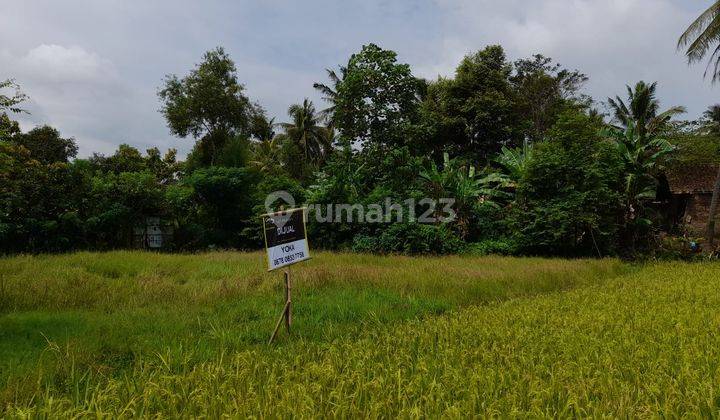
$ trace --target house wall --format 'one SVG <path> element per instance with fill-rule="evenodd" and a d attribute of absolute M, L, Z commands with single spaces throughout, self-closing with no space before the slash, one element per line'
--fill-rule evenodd
<path fill-rule="evenodd" d="M 689 198 L 685 212 L 683 221 L 690 235 L 697 236 L 704 236 L 706 226 L 708 219 L 711 198 L 711 194 L 694 194 Z"/>

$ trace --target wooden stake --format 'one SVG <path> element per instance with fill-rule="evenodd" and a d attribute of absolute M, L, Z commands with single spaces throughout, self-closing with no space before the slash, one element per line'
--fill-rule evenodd
<path fill-rule="evenodd" d="M 292 313 L 291 285 L 290 274 L 289 270 L 285 270 L 284 275 L 286 290 L 285 296 L 286 298 L 285 320 L 286 328 L 289 335 L 291 333 Z"/>
<path fill-rule="evenodd" d="M 285 317 L 287 308 L 290 302 L 286 302 L 285 306 L 277 322 L 274 330 L 271 336 L 268 344 L 272 344 L 276 336 L 281 324 L 284 317 Z"/>
<path fill-rule="evenodd" d="M 288 334 L 291 334 L 292 312 L 291 290 L 291 286 L 290 275 L 289 270 L 285 270 L 284 274 L 285 292 L 285 304 L 283 309 L 268 343 L 268 344 L 272 344 L 272 343 L 276 337 L 283 319 L 285 319 L 285 323 Z"/>

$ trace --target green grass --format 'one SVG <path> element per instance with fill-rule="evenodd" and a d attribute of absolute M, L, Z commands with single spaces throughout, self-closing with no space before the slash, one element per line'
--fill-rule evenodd
<path fill-rule="evenodd" d="M 318 253 L 309 264 L 294 266 L 294 334 L 269 347 L 266 341 L 281 308 L 281 275 L 264 273 L 262 254 L 217 253 L 197 255 L 171 255 L 120 253 L 0 258 L 0 416 L 68 416 L 91 415 L 128 416 L 246 416 L 439 417 L 466 417 L 473 414 L 507 416 L 720 416 L 720 291 L 717 286 L 720 264 L 668 264 L 632 267 L 611 259 L 602 261 L 456 257 L 434 258 L 381 257 Z"/>

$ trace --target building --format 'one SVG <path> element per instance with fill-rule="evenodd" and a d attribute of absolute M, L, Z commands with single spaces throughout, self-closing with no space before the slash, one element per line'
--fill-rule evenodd
<path fill-rule="evenodd" d="M 669 171 L 660 179 L 659 198 L 663 204 L 667 226 L 670 230 L 696 237 L 704 236 L 708 219 L 713 189 L 718 173 L 719 165 L 709 164 L 701 164 L 699 165 L 686 165 Z"/>

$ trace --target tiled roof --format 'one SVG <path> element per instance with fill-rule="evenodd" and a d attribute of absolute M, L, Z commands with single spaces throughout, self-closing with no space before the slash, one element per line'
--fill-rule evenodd
<path fill-rule="evenodd" d="M 718 174 L 718 165 L 686 165 L 685 166 L 673 168 L 672 170 L 667 171 L 666 175 L 670 189 L 673 194 L 706 193 L 711 193 L 713 189 L 716 178 Z"/>

